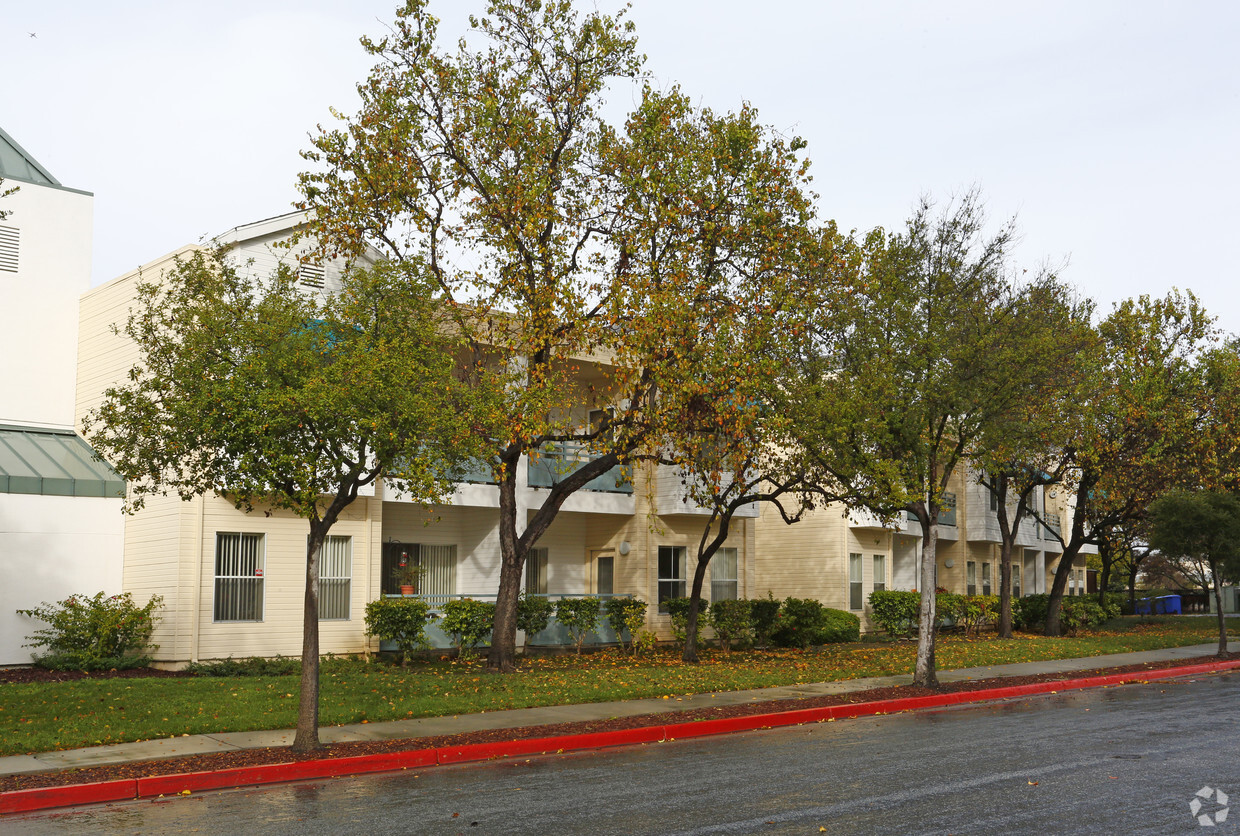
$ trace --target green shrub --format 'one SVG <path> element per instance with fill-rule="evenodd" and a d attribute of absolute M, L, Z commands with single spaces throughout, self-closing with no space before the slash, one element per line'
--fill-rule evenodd
<path fill-rule="evenodd" d="M 768 647 L 771 643 L 771 637 L 777 623 L 781 602 L 773 598 L 773 594 L 768 591 L 768 599 L 750 599 L 751 618 L 755 635 L 755 644 L 760 647 Z"/>
<path fill-rule="evenodd" d="M 878 627 L 894 637 L 910 637 L 917 630 L 920 599 L 919 593 L 910 591 L 890 590 L 878 590 L 870 593 L 869 600 L 871 610 L 870 617 Z"/>
<path fill-rule="evenodd" d="M 1049 595 L 1045 593 L 1038 593 L 1024 596 L 1020 599 L 1020 619 L 1023 629 L 1041 630 L 1044 626 L 1048 610 Z M 1014 622 L 1016 617 L 1014 609 Z"/>
<path fill-rule="evenodd" d="M 556 602 L 556 620 L 567 629 L 575 644 L 580 655 L 586 636 L 597 627 L 601 610 L 601 599 L 594 597 L 585 597 L 581 598 L 564 598 Z"/>
<path fill-rule="evenodd" d="M 807 648 L 811 646 L 844 641 L 858 641 L 860 637 L 860 619 L 854 614 L 824 607 L 819 601 L 812 599 L 798 599 L 790 597 L 783 601 L 771 639 L 778 646 Z"/>
<path fill-rule="evenodd" d="M 196 676 L 223 677 L 239 677 L 296 675 L 300 672 L 300 659 L 278 655 L 272 658 L 252 657 L 237 659 L 229 658 L 217 661 L 193 663 L 186 666 L 185 671 Z"/>
<path fill-rule="evenodd" d="M 673 638 L 679 648 L 684 648 L 688 633 L 688 617 L 691 598 L 685 597 L 683 598 L 671 598 L 664 602 L 671 617 L 671 625 Z M 700 600 L 695 641 L 700 643 L 701 630 L 707 620 L 707 615 L 710 609 L 709 602 L 705 600 Z"/>
<path fill-rule="evenodd" d="M 952 626 L 962 626 L 960 622 L 965 596 L 954 593 L 936 591 L 935 620 L 936 630 L 940 630 L 950 622 Z"/>
<path fill-rule="evenodd" d="M 998 596 L 990 595 L 982 596 L 960 596 L 960 600 L 956 602 L 956 610 L 954 616 L 957 625 L 965 629 L 966 634 L 978 634 L 983 626 L 991 625 L 997 622 L 1000 602 Z"/>
<path fill-rule="evenodd" d="M 604 608 L 609 622 L 623 648 L 625 644 L 624 633 L 628 634 L 628 648 L 635 656 L 637 652 L 637 639 L 645 623 L 647 604 L 643 599 L 635 598 L 612 597 L 604 602 Z"/>
<path fill-rule="evenodd" d="M 554 605 L 548 598 L 540 596 L 534 597 L 522 595 L 518 602 L 517 621 L 517 628 L 525 633 L 528 638 L 546 629 L 554 611 Z"/>
<path fill-rule="evenodd" d="M 428 646 L 425 629 L 430 618 L 429 605 L 424 601 L 411 598 L 380 598 L 367 604 L 365 612 L 366 635 L 377 637 L 382 641 L 396 642 L 401 654 L 402 666 L 407 664 L 411 653 Z"/>
<path fill-rule="evenodd" d="M 444 605 L 441 625 L 443 630 L 452 636 L 458 652 L 458 658 L 465 659 L 474 657 L 474 649 L 488 637 L 492 629 L 495 607 L 494 603 L 465 598 L 450 600 Z"/>
<path fill-rule="evenodd" d="M 731 600 L 725 599 L 712 602 L 709 611 L 709 622 L 714 629 L 724 653 L 729 653 L 733 644 L 744 644 L 752 640 L 753 626 L 751 601 L 745 600 Z"/>
<path fill-rule="evenodd" d="M 1064 597 L 1061 609 L 1061 624 L 1067 634 L 1074 637 L 1082 629 L 1094 628 L 1119 615 L 1119 607 L 1109 604 L 1105 606 L 1099 605 L 1095 597 Z"/>
<path fill-rule="evenodd" d="M 111 596 L 101 591 L 93 596 L 75 595 L 54 604 L 44 602 L 32 609 L 18 609 L 17 613 L 41 620 L 49 626 L 30 633 L 26 647 L 46 648 L 47 652 L 35 660 L 35 665 L 56 670 L 101 670 L 143 667 L 150 662 L 149 651 L 157 648 L 149 643 L 158 617 L 154 614 L 162 605 L 162 598 L 156 594 L 142 607 L 137 606 L 129 593 Z"/>

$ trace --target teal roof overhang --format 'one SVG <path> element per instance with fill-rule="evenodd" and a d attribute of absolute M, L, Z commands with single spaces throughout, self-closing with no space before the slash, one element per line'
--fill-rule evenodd
<path fill-rule="evenodd" d="M 102 461 L 85 441 L 72 431 L 49 428 L 27 427 L 0 424 L 0 493 L 58 496 L 125 498 L 125 481 L 106 462 Z"/>

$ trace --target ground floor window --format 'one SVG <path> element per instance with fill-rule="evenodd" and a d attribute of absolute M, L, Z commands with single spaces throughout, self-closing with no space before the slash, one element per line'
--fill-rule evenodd
<path fill-rule="evenodd" d="M 720 548 L 711 561 L 711 601 L 726 600 L 736 600 L 738 596 L 738 552 L 736 548 Z"/>
<path fill-rule="evenodd" d="M 548 572 L 549 548 L 533 548 L 527 557 L 525 571 L 525 593 L 532 595 L 545 595 L 548 591 Z"/>
<path fill-rule="evenodd" d="M 967 561 L 966 566 L 966 595 L 973 596 L 977 594 L 977 564 L 973 561 Z"/>
<path fill-rule="evenodd" d="M 850 553 L 849 558 L 849 607 L 853 610 L 860 610 L 863 606 L 863 556 L 859 553 Z"/>
<path fill-rule="evenodd" d="M 346 620 L 350 618 L 350 606 L 352 555 L 352 538 L 348 536 L 338 536 L 330 535 L 325 538 L 321 551 L 319 565 L 319 616 L 321 620 Z"/>
<path fill-rule="evenodd" d="M 214 575 L 213 619 L 217 622 L 263 621 L 264 576 L 264 535 L 248 533 L 222 533 L 217 533 Z"/>
<path fill-rule="evenodd" d="M 403 571 L 410 565 L 420 567 L 415 590 L 419 595 L 430 598 L 431 604 L 441 604 L 456 592 L 457 545 L 432 545 L 394 542 L 383 545 L 381 590 L 383 594 L 399 594 Z"/>
<path fill-rule="evenodd" d="M 1011 568 L 1012 576 L 1011 593 L 1013 598 L 1017 598 L 1021 597 L 1021 580 L 1022 570 L 1020 564 L 1014 564 Z"/>
<path fill-rule="evenodd" d="M 992 585 L 992 564 L 988 562 L 982 564 L 982 595 L 987 596 L 991 595 Z"/>
<path fill-rule="evenodd" d="M 658 573 L 657 600 L 659 612 L 665 614 L 669 611 L 665 602 L 671 598 L 686 597 L 686 573 L 687 549 L 682 546 L 658 546 Z"/>
<path fill-rule="evenodd" d="M 886 588 L 886 555 L 873 555 L 873 591 L 884 591 Z"/>

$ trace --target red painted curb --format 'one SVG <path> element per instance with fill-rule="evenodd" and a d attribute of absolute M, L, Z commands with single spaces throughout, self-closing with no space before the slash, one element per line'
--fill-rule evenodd
<path fill-rule="evenodd" d="M 1089 688 L 1240 669 L 1240 659 L 1169 668 L 981 690 L 840 705 L 603 732 L 530 739 L 257 766 L 216 771 L 24 790 L 0 793 L 0 814 L 152 797 L 198 791 L 323 778 L 531 755 L 691 738 L 846 718 L 851 718 Z"/>
<path fill-rule="evenodd" d="M 137 795 L 137 782 L 133 779 L 121 779 L 112 781 L 75 785 L 19 790 L 0 794 L 0 814 L 35 811 L 49 808 L 135 799 Z"/>
<path fill-rule="evenodd" d="M 660 742 L 664 737 L 663 726 L 651 726 L 630 729 L 602 732 L 467 745 L 437 749 L 439 765 L 472 762 L 525 755 L 555 753 L 566 751 L 607 747 L 621 745 Z"/>

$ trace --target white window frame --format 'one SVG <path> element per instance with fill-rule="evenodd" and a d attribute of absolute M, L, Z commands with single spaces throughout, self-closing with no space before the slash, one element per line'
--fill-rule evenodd
<path fill-rule="evenodd" d="M 863 572 L 863 555 L 859 553 L 849 553 L 849 609 L 855 611 L 861 610 L 864 605 Z"/>
<path fill-rule="evenodd" d="M 241 532 L 217 532 L 214 557 L 212 609 L 214 623 L 260 623 L 265 619 L 265 555 L 266 537 L 264 533 Z M 253 556 L 243 552 L 247 543 L 253 543 Z M 226 542 L 233 547 L 231 553 L 222 547 Z M 246 588 L 258 590 L 244 595 Z M 240 601 L 244 597 L 249 599 L 245 602 Z"/>
<path fill-rule="evenodd" d="M 736 548 L 719 548 L 710 564 L 711 580 L 711 601 L 726 600 L 736 600 L 739 596 L 739 554 Z"/>
<path fill-rule="evenodd" d="M 658 548 L 657 582 L 656 595 L 658 610 L 661 614 L 667 614 L 669 610 L 665 603 L 669 598 L 686 596 L 687 555 L 687 546 L 658 546 Z M 665 569 L 670 571 L 665 575 Z"/>
<path fill-rule="evenodd" d="M 531 550 L 526 560 L 524 590 L 527 595 L 548 595 L 548 581 L 549 551 L 548 547 L 538 547 Z"/>
<path fill-rule="evenodd" d="M 886 565 L 887 563 L 885 554 L 872 554 L 873 578 L 873 591 L 885 591 L 887 586 L 886 578 L 887 574 Z"/>
<path fill-rule="evenodd" d="M 351 582 L 353 563 L 352 537 L 347 535 L 327 535 L 321 548 L 319 562 L 319 617 L 321 621 L 347 621 L 351 619 Z M 333 607 L 343 605 L 342 614 Z"/>

